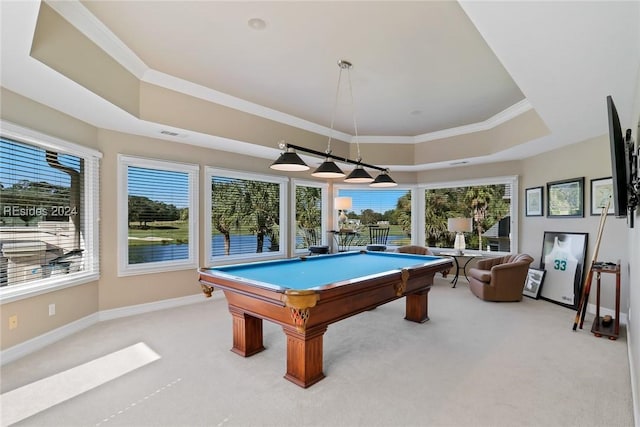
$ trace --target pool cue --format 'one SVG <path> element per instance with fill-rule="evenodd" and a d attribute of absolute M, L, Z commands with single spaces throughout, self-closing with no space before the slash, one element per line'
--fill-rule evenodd
<path fill-rule="evenodd" d="M 593 267 L 597 259 L 602 235 L 610 203 L 610 198 L 602 209 L 600 220 L 597 233 L 597 237 L 589 269 L 582 288 L 582 294 L 578 305 L 573 327 L 573 331 L 575 331 L 579 323 L 580 329 L 582 329 L 586 312 L 590 291 L 590 287 L 593 276 Z"/>
<path fill-rule="evenodd" d="M 590 266 L 583 287 L 583 295 L 581 301 L 581 303 L 578 308 L 576 318 L 580 315 L 579 329 L 582 329 L 586 314 L 593 276 L 593 269 L 595 262 L 597 262 L 600 244 L 603 231 L 609 206 L 610 200 L 608 200 L 607 205 L 603 207 L 600 219 L 600 223 L 598 229 L 596 242 Z M 574 324 L 574 331 L 575 329 L 575 322 Z"/>

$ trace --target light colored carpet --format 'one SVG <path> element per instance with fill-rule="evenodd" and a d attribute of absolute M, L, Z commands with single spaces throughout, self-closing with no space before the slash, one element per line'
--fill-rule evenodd
<path fill-rule="evenodd" d="M 280 327 L 264 321 L 265 351 L 247 359 L 231 353 L 231 318 L 224 299 L 219 297 L 193 305 L 103 322 L 6 366 L 1 369 L 3 393 L 141 342 L 160 355 L 158 360 L 15 424 L 29 426 L 420 426 L 633 426 L 632 404 L 625 335 L 616 341 L 592 336 L 589 316 L 582 331 L 572 332 L 574 311 L 545 301 L 526 298 L 520 303 L 486 303 L 473 296 L 462 279 L 454 290 L 446 280 L 438 279 L 430 294 L 430 322 L 417 324 L 404 320 L 404 300 L 399 300 L 329 326 L 324 338 L 324 380 L 305 390 L 285 380 L 285 337 Z"/>

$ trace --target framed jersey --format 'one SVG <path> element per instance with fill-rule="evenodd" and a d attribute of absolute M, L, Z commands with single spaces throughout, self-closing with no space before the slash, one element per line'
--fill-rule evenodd
<path fill-rule="evenodd" d="M 545 270 L 545 281 L 540 293 L 541 298 L 576 310 L 581 294 L 587 245 L 588 233 L 560 232 L 545 232 L 544 235 L 540 265 L 540 269 Z"/>

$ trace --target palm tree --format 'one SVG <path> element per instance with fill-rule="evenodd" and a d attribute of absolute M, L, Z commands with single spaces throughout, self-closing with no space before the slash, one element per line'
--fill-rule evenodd
<path fill-rule="evenodd" d="M 305 248 L 318 243 L 321 230 L 321 221 L 322 217 L 321 212 L 321 189 L 317 187 L 296 186 L 296 216 L 297 228 L 304 241 Z"/>
<path fill-rule="evenodd" d="M 425 233 L 428 246 L 435 246 L 440 243 L 444 244 L 448 243 L 447 219 L 450 207 L 450 197 L 446 189 L 436 189 L 432 190 L 426 190 L 425 195 Z"/>
<path fill-rule="evenodd" d="M 278 250 L 279 246 L 279 227 L 280 211 L 279 188 L 278 184 L 260 181 L 246 181 L 243 200 L 246 211 L 245 217 L 249 226 L 251 231 L 256 233 L 257 240 L 256 253 L 262 253 L 264 244 L 264 238 L 269 237 L 271 242 L 270 251 Z"/>
<path fill-rule="evenodd" d="M 493 192 L 491 188 L 487 186 L 475 186 L 471 187 L 468 187 L 464 197 L 467 205 L 471 207 L 473 213 L 473 217 L 476 225 L 476 229 L 478 236 L 478 249 L 482 251 L 482 241 L 483 223 L 486 217 L 487 209 L 493 199 Z"/>
<path fill-rule="evenodd" d="M 212 183 L 212 201 L 211 216 L 212 226 L 222 234 L 224 239 L 224 243 L 225 255 L 229 255 L 231 246 L 230 234 L 233 229 L 239 229 L 245 214 L 245 210 L 243 206 L 241 194 L 242 190 L 242 186 L 231 180 L 221 179 L 214 177 Z"/>

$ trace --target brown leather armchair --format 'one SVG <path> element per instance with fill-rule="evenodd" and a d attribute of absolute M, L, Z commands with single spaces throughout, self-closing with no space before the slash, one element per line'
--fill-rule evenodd
<path fill-rule="evenodd" d="M 429 255 L 433 256 L 434 255 L 427 247 L 416 245 L 404 245 L 406 246 L 401 246 L 396 249 L 396 252 L 402 253 L 422 255 Z M 445 270 L 441 272 L 443 277 L 447 277 L 449 270 Z"/>
<path fill-rule="evenodd" d="M 534 259 L 527 254 L 515 254 L 501 257 L 478 260 L 476 266 L 468 270 L 469 287 L 473 294 L 484 300 L 491 301 L 518 301 L 522 300 L 522 294 L 528 271 L 529 266 Z"/>

